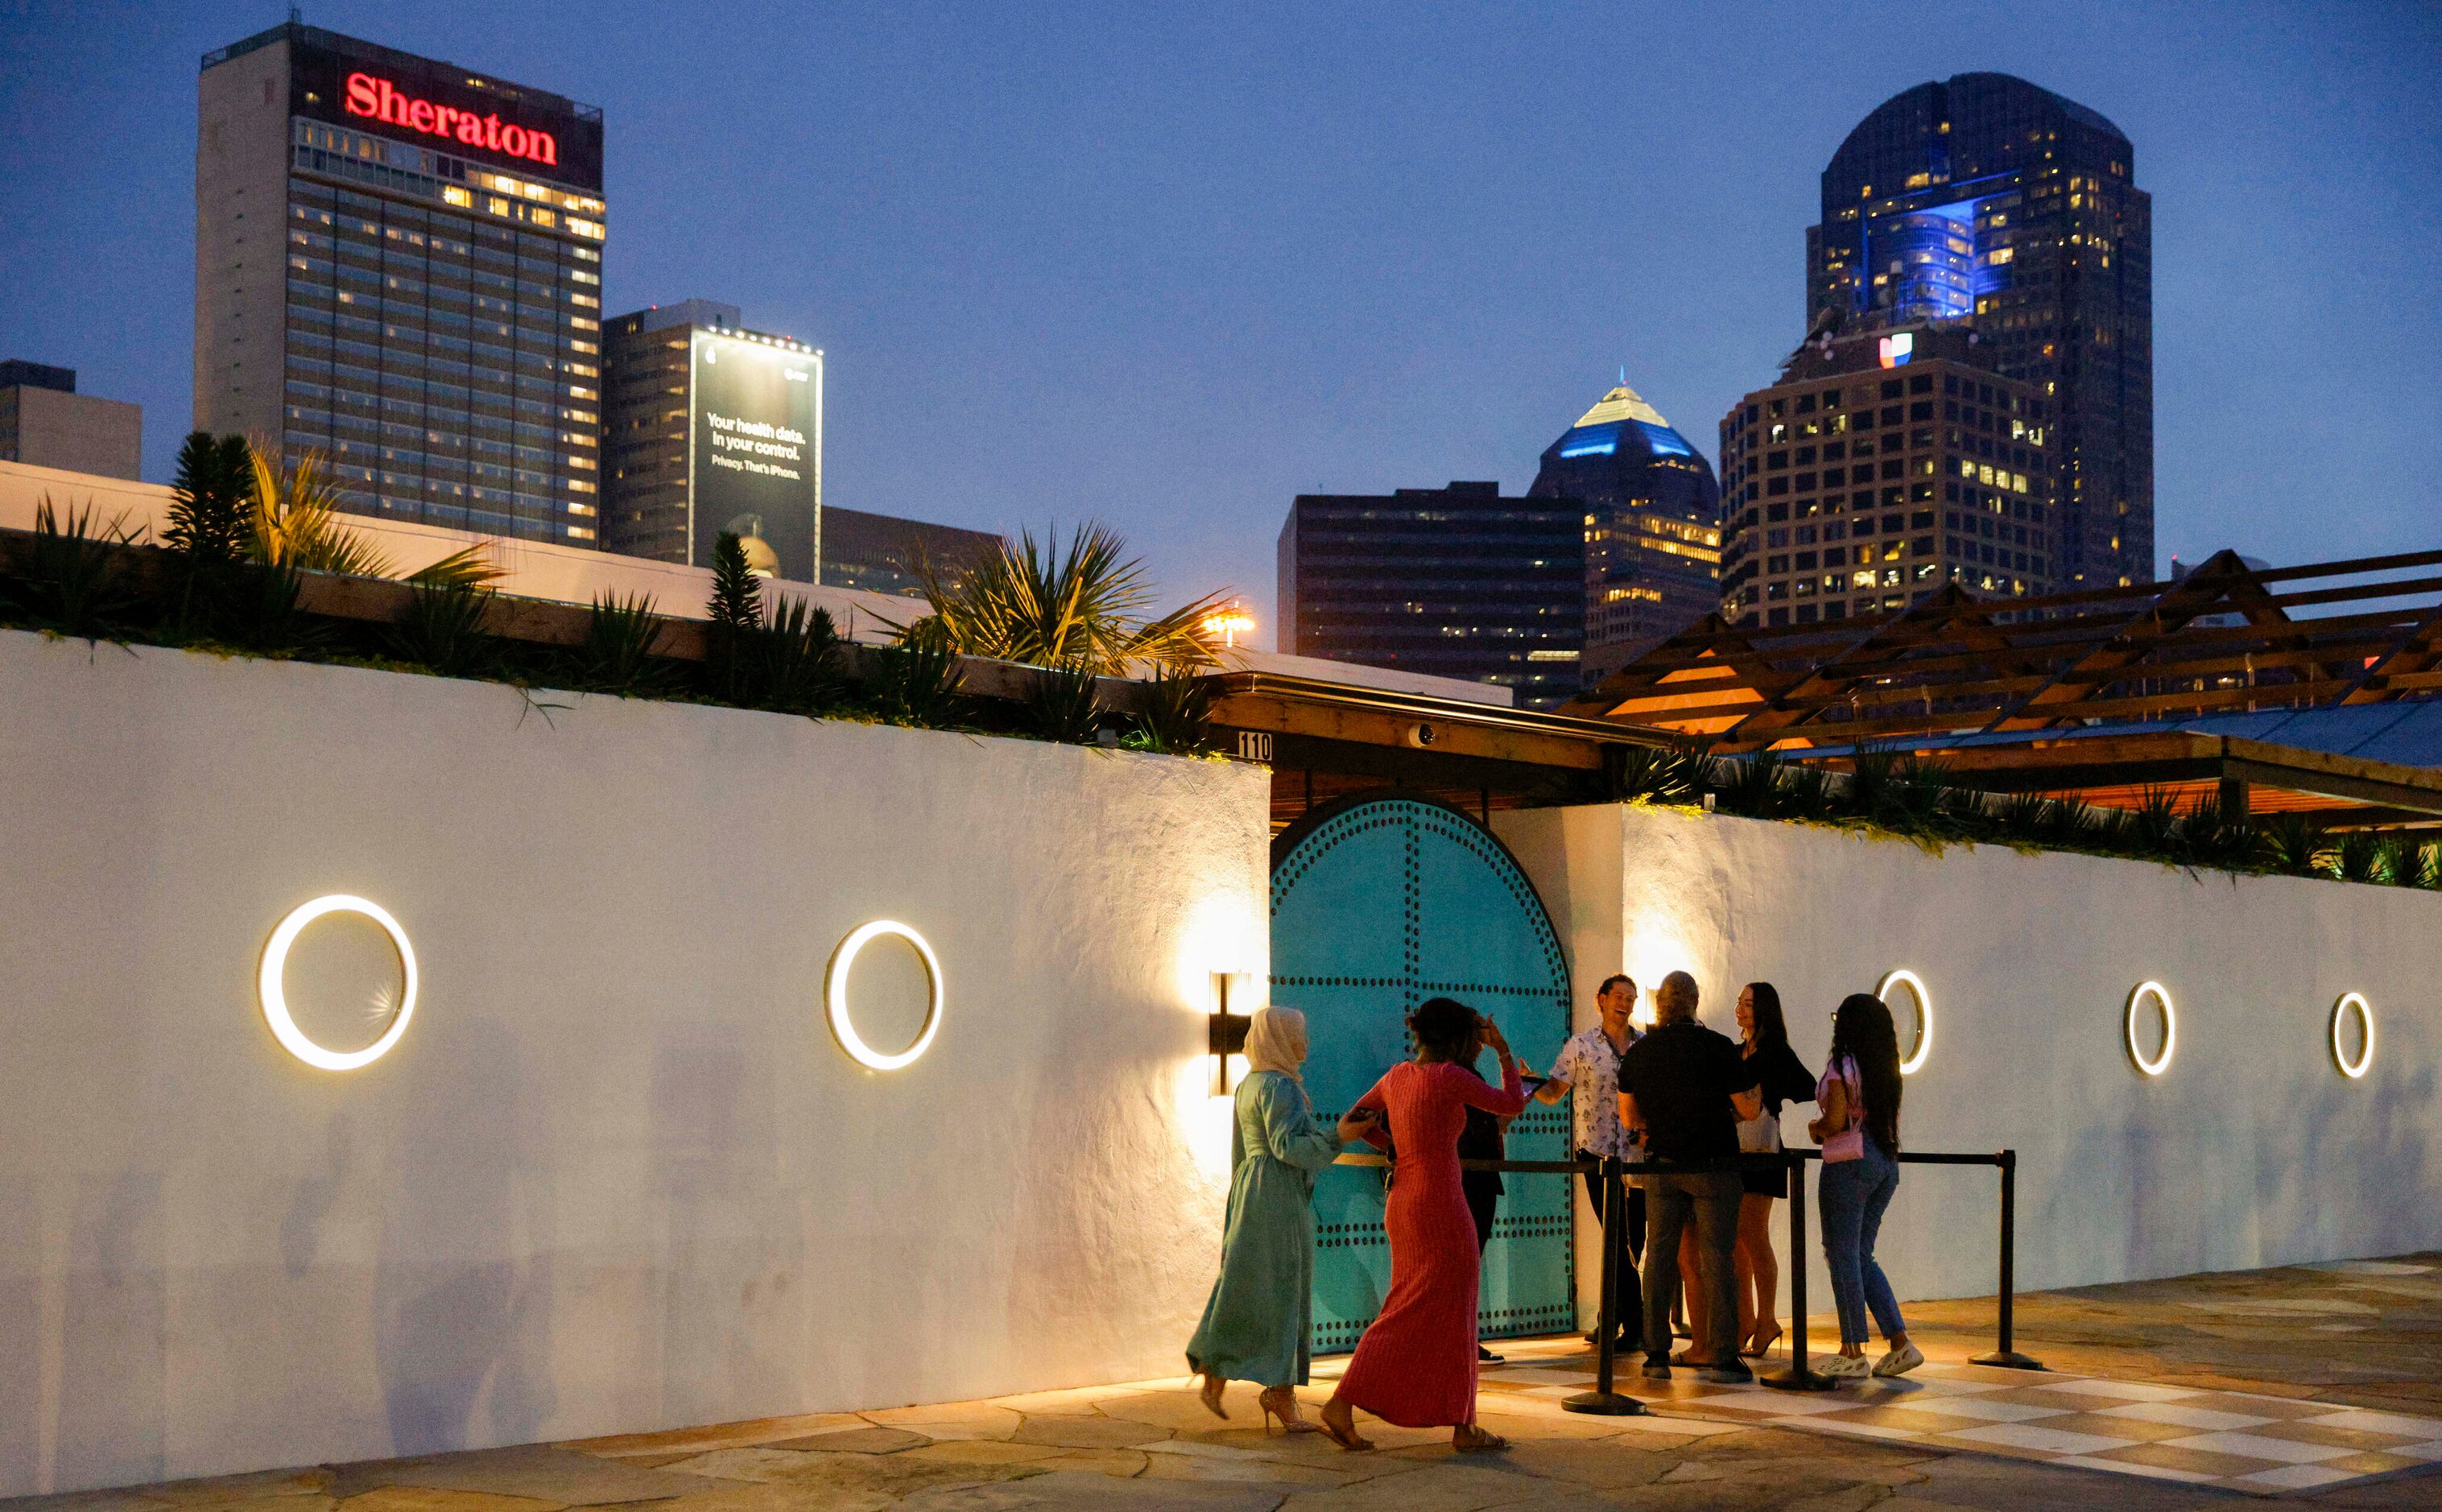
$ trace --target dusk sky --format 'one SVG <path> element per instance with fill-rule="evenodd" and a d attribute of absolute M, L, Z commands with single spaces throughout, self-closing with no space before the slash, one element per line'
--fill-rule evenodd
<path fill-rule="evenodd" d="M 1908 85 L 1973 69 L 2012 72 L 2102 112 L 2127 133 L 2154 213 L 2160 570 L 2226 545 L 2281 563 L 2442 546 L 2442 10 L 2425 5 L 1943 6 L 654 6 L 309 3 L 305 21 L 600 104 L 608 131 L 607 313 L 701 295 L 828 352 L 826 502 L 1000 531 L 1100 518 L 1120 528 L 1172 593 L 1234 587 L 1270 627 L 1275 537 L 1292 496 L 1492 479 L 1522 491 L 1540 450 L 1627 368 L 1630 380 L 1705 452 L 1730 402 L 1767 382 L 1805 327 L 1803 247 L 1825 162 L 1858 118 Z M 199 55 L 281 21 L 280 5 L 0 4 L 0 354 L 76 368 L 82 391 L 144 405 L 146 476 L 163 482 L 191 413 L 195 89 Z"/>

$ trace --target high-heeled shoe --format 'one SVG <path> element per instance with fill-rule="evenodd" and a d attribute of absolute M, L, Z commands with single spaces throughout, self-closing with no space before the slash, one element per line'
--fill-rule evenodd
<path fill-rule="evenodd" d="M 1355 1432 L 1352 1410 L 1335 1400 L 1326 1403 L 1321 1412 L 1318 1426 L 1321 1431 L 1344 1449 L 1354 1451 L 1373 1450 L 1375 1444 Z M 1345 1416 L 1345 1422 L 1335 1419 L 1333 1411 L 1337 1406 Z"/>
<path fill-rule="evenodd" d="M 1267 1434 L 1272 1418 L 1278 1418 L 1285 1433 L 1292 1434 L 1318 1431 L 1316 1425 L 1303 1419 L 1300 1412 L 1299 1404 L 1292 1389 L 1286 1386 L 1267 1388 L 1259 1396 L 1259 1404 Z"/>
<path fill-rule="evenodd" d="M 1228 1421 L 1229 1415 L 1222 1404 L 1222 1397 L 1227 1382 L 1226 1377 L 1216 1374 L 1205 1374 L 1199 1394 L 1202 1404 L 1218 1418 Z"/>
<path fill-rule="evenodd" d="M 1766 1334 L 1759 1329 L 1740 1350 L 1742 1356 L 1752 1358 L 1760 1358 L 1765 1357 L 1783 1335 L 1784 1331 L 1775 1320 L 1769 1323 L 1770 1332 Z"/>

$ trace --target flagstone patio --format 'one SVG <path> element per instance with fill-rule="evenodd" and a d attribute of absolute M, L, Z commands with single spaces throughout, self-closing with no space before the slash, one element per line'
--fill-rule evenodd
<path fill-rule="evenodd" d="M 2055 1369 L 2043 1375 L 1982 1371 L 1964 1357 L 1990 1346 L 1991 1300 L 1914 1307 L 1930 1364 L 1910 1381 L 1803 1395 L 1623 1378 L 1654 1411 L 1642 1418 L 1587 1418 L 1558 1406 L 1594 1369 L 1576 1339 L 1503 1344 L 1511 1359 L 1485 1375 L 1482 1420 L 1515 1442 L 1498 1455 L 1454 1455 L 1442 1434 L 1364 1424 L 1379 1450 L 1349 1455 L 1318 1436 L 1262 1432 L 1251 1390 L 1231 1390 L 1228 1423 L 1214 1420 L 1178 1378 L 970 1402 L 828 1413 L 607 1439 L 292 1470 L 0 1503 L 0 1512 L 545 1512 L 651 1503 L 655 1512 L 936 1512 L 1051 1508 L 1269 1512 L 1787 1508 L 1836 1512 L 1890 1503 L 1892 1512 L 2105 1505 L 2153 1512 L 2283 1493 L 2331 1508 L 2428 1507 L 2442 1503 L 2442 1254 L 2094 1288 L 2021 1299 L 2019 1345 Z M 1321 1401 L 1337 1362 L 1326 1362 L 1307 1398 Z"/>

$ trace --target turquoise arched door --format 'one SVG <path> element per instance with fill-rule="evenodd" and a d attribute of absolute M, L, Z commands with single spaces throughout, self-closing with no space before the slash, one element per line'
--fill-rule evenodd
<path fill-rule="evenodd" d="M 1274 847 L 1270 902 L 1272 1001 L 1306 1013 L 1311 1043 L 1305 1079 L 1318 1116 L 1328 1125 L 1410 1049 L 1403 1024 L 1408 1011 L 1426 998 L 1448 995 L 1493 1016 L 1527 1066 L 1547 1070 L 1569 1030 L 1570 987 L 1566 963 L 1539 897 L 1508 850 L 1476 820 L 1442 805 L 1407 797 L 1357 798 L 1319 809 L 1281 836 Z M 1478 1328 L 1486 1339 L 1559 1332 L 1574 1327 L 1573 1195 L 1561 1175 L 1509 1175 L 1485 1263 Z M 1336 1166 L 1322 1173 L 1317 1191 L 1318 1241 L 1312 1345 L 1317 1352 L 1348 1351 L 1378 1310 L 1391 1280 L 1381 1171 Z M 1568 1156 L 1568 1109 L 1534 1102 L 1507 1134 L 1512 1159 L 1559 1159 Z"/>

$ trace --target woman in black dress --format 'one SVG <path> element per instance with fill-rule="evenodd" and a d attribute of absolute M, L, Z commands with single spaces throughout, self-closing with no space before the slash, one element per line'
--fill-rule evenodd
<path fill-rule="evenodd" d="M 1816 1080 L 1790 1047 L 1777 991 L 1768 982 L 1755 982 L 1743 989 L 1737 1005 L 1737 1021 L 1741 1033 L 1741 1053 L 1757 1075 L 1764 1111 L 1759 1119 L 1740 1123 L 1740 1150 L 1751 1153 L 1780 1150 L 1779 1115 L 1785 1102 L 1813 1101 Z M 1788 1195 L 1788 1177 L 1783 1171 L 1744 1173 L 1735 1252 L 1740 1353 L 1754 1358 L 1763 1356 L 1782 1333 L 1776 1312 L 1779 1275 L 1771 1232 L 1773 1202 Z"/>

